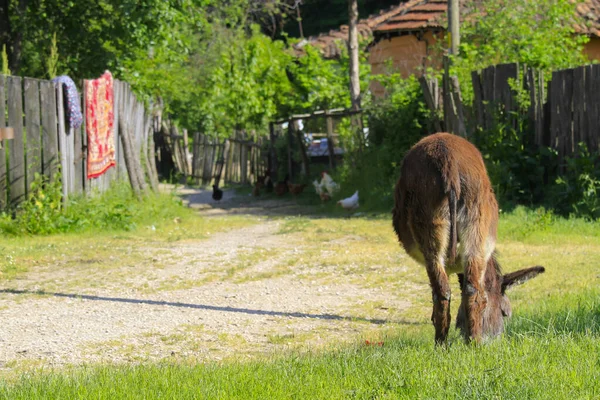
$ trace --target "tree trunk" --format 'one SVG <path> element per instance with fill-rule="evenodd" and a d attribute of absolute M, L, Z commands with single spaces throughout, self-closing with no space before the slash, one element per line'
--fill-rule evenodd
<path fill-rule="evenodd" d="M 299 146 L 301 151 L 301 155 L 304 168 L 304 172 L 306 177 L 310 177 L 310 161 L 308 156 L 306 147 L 304 139 L 304 133 L 300 130 L 298 121 L 293 121 L 293 128 L 295 131 Z"/>
<path fill-rule="evenodd" d="M 358 11 L 357 0 L 348 0 L 349 24 L 349 37 L 348 41 L 350 80 L 350 90 L 352 109 L 356 110 L 360 108 L 360 92 L 359 69 L 358 37 L 358 31 L 357 27 L 358 17 Z"/>
<path fill-rule="evenodd" d="M 360 110 L 360 86 L 359 67 L 358 28 L 357 30 L 358 16 L 358 9 L 357 0 L 348 0 L 349 26 L 349 36 L 348 40 L 349 60 L 351 106 L 353 111 Z M 363 132 L 362 119 L 360 114 L 355 114 L 352 118 L 352 124 L 356 132 L 360 152 L 362 151 L 363 143 Z"/>
<path fill-rule="evenodd" d="M 448 20 L 450 36 L 450 54 L 456 56 L 458 55 L 458 49 L 460 44 L 459 19 L 460 7 L 459 0 L 449 0 L 448 3 Z"/>

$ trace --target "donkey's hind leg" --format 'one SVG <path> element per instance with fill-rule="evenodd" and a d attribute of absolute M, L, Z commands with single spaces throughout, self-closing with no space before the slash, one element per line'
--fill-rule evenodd
<path fill-rule="evenodd" d="M 449 224 L 446 218 L 434 218 L 425 223 L 420 224 L 420 228 L 415 236 L 423 252 L 426 267 L 432 291 L 433 306 L 432 321 L 435 328 L 435 338 L 436 344 L 443 344 L 446 342 L 451 320 L 450 309 L 451 291 L 447 274 L 445 270 L 445 260 L 448 243 Z"/>

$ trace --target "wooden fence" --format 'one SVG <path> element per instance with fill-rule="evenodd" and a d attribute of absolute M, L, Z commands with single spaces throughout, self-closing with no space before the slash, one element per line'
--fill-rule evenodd
<path fill-rule="evenodd" d="M 436 97 L 437 83 L 435 79 L 422 78 L 421 82 L 427 104 L 434 111 L 443 110 L 444 118 L 443 124 L 438 121 L 440 129 L 467 136 L 478 130 L 486 131 L 501 123 L 509 127 L 517 128 L 518 115 L 528 121 L 529 130 L 525 133 L 531 135 L 529 142 L 538 147 L 547 146 L 557 151 L 561 165 L 565 157 L 577 153 L 578 143 L 584 143 L 591 152 L 600 152 L 600 65 L 590 65 L 553 72 L 551 80 L 545 84 L 543 72 L 515 64 L 501 64 L 471 73 L 475 100 L 472 105 L 462 105 L 456 77 L 446 79 L 450 84 L 444 84 L 444 94 Z M 530 103 L 528 109 L 524 110 L 518 105 L 516 88 L 522 88 Z M 461 124 L 466 129 L 460 130 Z M 452 85 L 452 79 L 457 83 Z"/>
<path fill-rule="evenodd" d="M 139 194 L 146 190 L 146 181 L 150 182 L 152 188 L 157 189 L 158 179 L 154 162 L 154 147 L 152 135 L 151 119 L 146 115 L 143 104 L 136 100 L 128 84 L 114 79 L 114 134 L 117 165 L 98 178 L 87 179 L 87 136 L 85 132 L 85 122 L 77 129 L 69 128 L 65 121 L 63 92 L 62 87 L 50 81 L 0 75 L 0 127 L 11 127 L 15 137 L 0 141 L 0 210 L 17 205 L 26 198 L 36 174 L 44 175 L 51 180 L 56 179 L 60 167 L 64 199 L 73 194 L 107 189 L 112 181 L 128 177 L 133 189 Z"/>
<path fill-rule="evenodd" d="M 266 174 L 268 162 L 268 154 L 264 147 L 263 139 L 255 135 L 251 136 L 244 132 L 239 132 L 228 139 L 221 140 L 213 136 L 202 134 L 198 132 L 194 133 L 190 147 L 188 134 L 185 129 L 180 134 L 177 128 L 165 120 L 157 136 L 158 156 L 161 164 L 169 165 L 185 179 L 190 178 L 197 184 L 208 185 L 221 180 L 228 184 L 245 184 L 254 182 L 258 176 Z"/>

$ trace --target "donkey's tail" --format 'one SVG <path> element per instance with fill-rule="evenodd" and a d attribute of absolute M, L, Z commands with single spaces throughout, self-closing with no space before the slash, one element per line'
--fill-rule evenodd
<path fill-rule="evenodd" d="M 448 264 L 452 266 L 455 262 L 457 253 L 457 244 L 458 240 L 457 235 L 457 225 L 456 221 L 457 215 L 457 194 L 454 188 L 450 188 L 448 195 L 449 212 L 450 220 L 450 238 L 448 248 Z"/>

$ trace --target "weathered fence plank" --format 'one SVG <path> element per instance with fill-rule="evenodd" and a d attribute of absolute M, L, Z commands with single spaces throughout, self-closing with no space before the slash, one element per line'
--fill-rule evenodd
<path fill-rule="evenodd" d="M 6 166 L 6 145 L 9 140 L 0 140 L 0 210 L 4 209 L 7 203 L 7 182 L 8 182 Z M 6 127 L 6 120 L 5 116 L 6 112 L 5 81 L 5 77 L 0 74 L 0 128 Z"/>
<path fill-rule="evenodd" d="M 8 112 L 9 126 L 14 127 L 14 139 L 8 141 L 9 157 L 9 163 L 8 180 L 10 187 L 10 198 L 11 204 L 15 205 L 23 201 L 26 193 L 25 183 L 24 135 L 23 128 L 22 83 L 21 78 L 12 76 L 7 78 L 8 94 Z"/>
<path fill-rule="evenodd" d="M 592 84 L 587 86 L 590 86 L 591 95 L 590 97 L 592 104 L 589 117 L 590 121 L 589 126 L 593 133 L 594 134 L 589 136 L 589 141 L 588 146 L 590 151 L 600 151 L 600 132 L 597 128 L 600 124 L 600 65 L 596 64 L 591 66 L 592 74 L 591 72 Z"/>
<path fill-rule="evenodd" d="M 50 182 L 54 180 L 58 172 L 59 165 L 58 144 L 57 116 L 56 107 L 56 95 L 54 85 L 51 81 L 40 81 L 41 112 L 42 134 L 42 173 L 49 178 Z"/>
<path fill-rule="evenodd" d="M 135 165 L 135 153 L 132 142 L 130 138 L 132 121 L 128 119 L 132 116 L 133 105 L 132 102 L 132 96 L 129 95 L 129 88 L 122 82 L 122 92 L 123 98 L 120 105 L 120 114 L 124 117 L 119 119 L 120 129 L 121 133 L 120 137 L 123 149 L 125 162 L 126 163 L 130 184 L 136 196 L 141 197 L 143 190 L 138 180 L 138 176 Z"/>
<path fill-rule="evenodd" d="M 55 87 L 57 111 L 58 131 L 59 157 L 60 156 L 61 173 L 63 200 L 66 204 L 69 194 L 68 175 L 69 177 L 68 168 L 68 150 L 66 134 L 65 118 L 63 100 L 63 94 L 62 85 L 58 84 Z"/>
<path fill-rule="evenodd" d="M 584 67 L 574 69 L 573 74 L 573 96 L 572 101 L 573 123 L 573 128 L 571 132 L 569 153 L 575 152 L 577 149 L 577 143 L 582 142 L 586 143 L 587 135 L 587 129 L 586 106 L 587 102 L 585 89 L 586 85 L 586 71 Z"/>
<path fill-rule="evenodd" d="M 25 151 L 26 161 L 26 193 L 30 193 L 30 187 L 34 180 L 36 174 L 41 174 L 42 170 L 42 160 L 40 124 L 40 93 L 38 80 L 28 78 L 24 78 L 25 113 L 26 153 Z"/>

